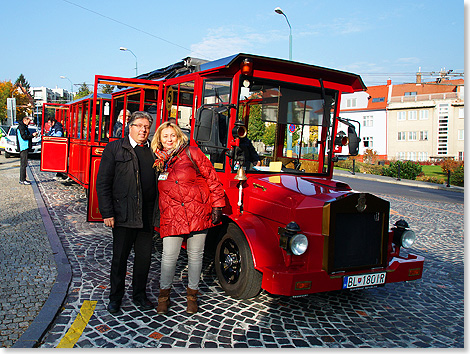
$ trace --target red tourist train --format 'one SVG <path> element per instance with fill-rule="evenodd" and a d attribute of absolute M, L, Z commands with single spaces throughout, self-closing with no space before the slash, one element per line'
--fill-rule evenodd
<path fill-rule="evenodd" d="M 154 116 L 151 136 L 159 124 L 173 117 L 190 139 L 190 144 L 201 148 L 218 173 L 227 194 L 222 225 L 210 229 L 208 244 L 214 245 L 214 265 L 221 287 L 233 298 L 251 298 L 263 289 L 272 294 L 292 296 L 343 289 L 357 289 L 422 278 L 424 257 L 401 252 L 413 244 L 415 235 L 404 220 L 400 220 L 389 230 L 390 202 L 367 193 L 356 193 L 347 184 L 333 180 L 333 163 L 339 158 L 357 154 L 360 139 L 356 131 L 359 123 L 338 117 L 341 94 L 365 90 L 365 85 L 359 75 L 302 63 L 246 54 L 238 54 L 211 62 L 191 58 L 134 78 L 95 76 L 93 95 L 62 105 L 44 104 L 43 117 L 53 113 L 63 123 L 67 134 L 64 138 L 43 137 L 41 164 L 42 171 L 63 172 L 88 190 L 88 221 L 101 221 L 94 187 L 103 147 L 111 140 L 120 138 L 113 136 L 113 127 L 121 110 L 145 110 Z M 256 149 L 260 162 L 248 161 L 247 137 Z M 115 91 L 108 95 L 96 93 L 101 85 L 115 85 Z M 339 121 L 347 128 L 347 133 L 338 130 Z"/>

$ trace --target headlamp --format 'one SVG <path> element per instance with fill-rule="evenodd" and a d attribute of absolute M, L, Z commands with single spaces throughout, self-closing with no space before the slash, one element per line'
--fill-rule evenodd
<path fill-rule="evenodd" d="M 280 239 L 279 243 L 280 247 L 286 250 L 287 254 L 301 255 L 307 251 L 308 245 L 308 240 L 306 236 L 300 233 L 301 229 L 295 222 L 290 222 L 285 228 L 279 227 L 278 230 L 278 234 L 280 235 Z"/>
<path fill-rule="evenodd" d="M 393 233 L 393 241 L 398 247 L 409 248 L 413 245 L 416 239 L 416 233 L 410 229 L 408 223 L 404 220 L 400 219 L 393 225 L 396 226 L 392 229 Z"/>

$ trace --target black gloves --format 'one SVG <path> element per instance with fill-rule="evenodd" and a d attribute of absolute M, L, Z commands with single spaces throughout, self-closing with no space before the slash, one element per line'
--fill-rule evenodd
<path fill-rule="evenodd" d="M 211 216 L 212 220 L 212 224 L 217 224 L 221 222 L 222 212 L 222 208 L 218 207 L 213 207 L 212 210 Z"/>

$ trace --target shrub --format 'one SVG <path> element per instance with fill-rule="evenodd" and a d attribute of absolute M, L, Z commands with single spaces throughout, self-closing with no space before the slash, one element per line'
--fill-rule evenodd
<path fill-rule="evenodd" d="M 446 159 L 440 164 L 442 171 L 446 173 L 449 171 L 453 172 L 454 171 L 459 168 L 460 165 L 462 165 L 462 163 L 458 161 L 451 159 Z"/>
<path fill-rule="evenodd" d="M 464 185 L 464 164 L 462 163 L 452 172 L 451 173 L 450 182 L 452 185 L 461 186 L 463 187 Z"/>
<path fill-rule="evenodd" d="M 444 182 L 445 181 L 441 178 L 440 178 L 433 176 L 432 176 L 421 175 L 417 176 L 416 180 L 419 181 L 434 183 L 439 184 L 443 184 Z"/>
<path fill-rule="evenodd" d="M 382 171 L 382 175 L 387 176 L 394 177 L 398 177 L 398 171 L 400 171 L 400 178 L 406 179 L 415 180 L 418 175 L 422 172 L 422 166 L 417 163 L 410 161 L 397 161 L 395 162 L 391 162 L 389 167 L 384 167 Z"/>

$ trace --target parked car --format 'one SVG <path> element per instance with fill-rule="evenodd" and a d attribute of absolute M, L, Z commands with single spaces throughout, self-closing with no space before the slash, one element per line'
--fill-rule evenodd
<path fill-rule="evenodd" d="M 13 156 L 19 156 L 19 152 L 17 149 L 17 141 L 16 134 L 18 126 L 19 125 L 15 124 L 10 127 L 7 135 L 1 138 L 0 145 L 4 147 L 5 155 L 6 159 Z M 41 154 L 41 140 L 40 129 L 34 125 L 30 125 L 28 128 L 31 134 L 35 132 L 39 132 L 37 136 L 33 138 L 32 143 L 32 148 L 29 152 L 29 154 Z"/>
<path fill-rule="evenodd" d="M 4 151 L 5 149 L 4 143 L 5 139 L 2 139 L 7 136 L 6 131 L 3 127 L 4 126 L 0 126 L 0 151 Z"/>

